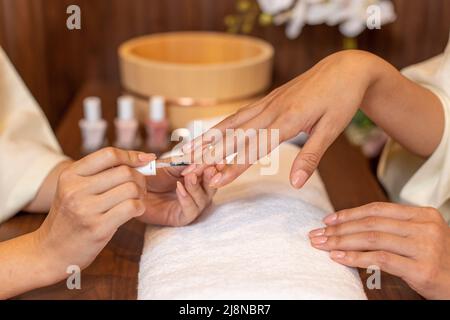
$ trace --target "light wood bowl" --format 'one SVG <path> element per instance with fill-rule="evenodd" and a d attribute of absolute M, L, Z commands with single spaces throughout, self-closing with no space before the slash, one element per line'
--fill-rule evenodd
<path fill-rule="evenodd" d="M 271 82 L 273 57 L 274 53 L 273 47 L 265 41 L 250 37 L 210 32 L 175 32 L 171 33 L 156 34 L 133 39 L 121 45 L 119 49 L 122 83 L 125 89 L 142 97 L 149 97 L 153 95 L 161 95 L 169 99 L 189 98 L 222 102 L 231 100 L 246 99 L 262 93 L 270 86 Z"/>

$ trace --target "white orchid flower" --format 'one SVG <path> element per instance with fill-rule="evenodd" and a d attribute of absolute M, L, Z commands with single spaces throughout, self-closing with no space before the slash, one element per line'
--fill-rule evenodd
<path fill-rule="evenodd" d="M 347 37 L 355 37 L 362 33 L 366 28 L 369 15 L 368 8 L 373 5 L 377 5 L 380 13 L 380 26 L 389 23 L 393 22 L 396 18 L 395 10 L 391 0 L 258 0 L 259 5 L 264 12 L 274 16 L 274 23 L 277 25 L 287 23 L 286 34 L 288 38 L 293 39 L 298 37 L 306 24 L 315 25 L 325 23 L 330 26 L 339 25 L 340 32 Z"/>
<path fill-rule="evenodd" d="M 290 20 L 287 25 L 286 32 L 286 36 L 290 39 L 294 39 L 298 37 L 302 31 L 304 26 L 306 25 L 306 17 L 308 6 L 308 1 L 298 1 L 295 6 L 292 12 Z"/>
<path fill-rule="evenodd" d="M 266 14 L 273 15 L 277 14 L 292 7 L 294 3 L 294 0 L 258 0 L 258 3 L 262 11 L 266 13 Z"/>

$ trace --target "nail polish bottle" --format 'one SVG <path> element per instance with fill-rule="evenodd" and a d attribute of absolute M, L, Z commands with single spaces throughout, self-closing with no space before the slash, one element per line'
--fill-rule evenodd
<path fill-rule="evenodd" d="M 105 136 L 107 125 L 106 121 L 102 117 L 101 106 L 101 102 L 100 98 L 96 97 L 87 97 L 83 102 L 84 115 L 84 119 L 80 119 L 79 125 L 81 130 L 82 140 L 82 150 L 83 154 L 87 154 L 95 151 L 101 148 L 105 145 Z"/>
<path fill-rule="evenodd" d="M 165 106 L 165 102 L 163 97 L 155 96 L 151 98 L 149 105 L 149 118 L 146 123 L 147 135 L 147 144 L 148 148 L 152 151 L 165 151 L 168 147 L 168 135 L 169 123 L 166 117 Z"/>
<path fill-rule="evenodd" d="M 116 139 L 115 146 L 122 149 L 134 149 L 137 145 L 137 131 L 139 126 L 138 122 L 135 118 L 134 109 L 134 99 L 130 96 L 123 96 L 118 98 L 118 115 L 114 122 L 115 124 Z"/>

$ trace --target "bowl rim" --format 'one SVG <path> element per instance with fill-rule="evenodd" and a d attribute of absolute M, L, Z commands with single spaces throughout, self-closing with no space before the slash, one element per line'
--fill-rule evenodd
<path fill-rule="evenodd" d="M 224 32 L 202 31 L 178 31 L 176 32 L 172 32 L 156 33 L 137 37 L 129 40 L 120 45 L 118 50 L 121 61 L 122 60 L 139 64 L 142 66 L 155 67 L 162 69 L 180 69 L 190 70 L 194 69 L 209 70 L 227 68 L 228 71 L 231 68 L 240 68 L 255 65 L 273 59 L 274 53 L 274 47 L 269 43 L 262 39 L 250 36 L 244 35 L 229 34 Z M 221 37 L 238 38 L 242 40 L 250 41 L 257 45 L 262 49 L 261 53 L 256 56 L 247 58 L 237 61 L 232 61 L 221 63 L 202 64 L 188 63 L 176 63 L 145 59 L 136 55 L 131 53 L 137 43 L 140 43 L 146 40 L 154 38 L 183 36 L 184 35 L 212 36 L 217 35 Z"/>

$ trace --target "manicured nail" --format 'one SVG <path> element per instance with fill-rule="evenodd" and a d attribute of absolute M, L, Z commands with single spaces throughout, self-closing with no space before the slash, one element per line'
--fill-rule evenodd
<path fill-rule="evenodd" d="M 192 185 L 196 185 L 197 181 L 197 176 L 194 174 L 193 174 L 190 179 L 190 181 Z"/>
<path fill-rule="evenodd" d="M 177 189 L 181 195 L 183 197 L 187 197 L 187 193 L 184 187 L 180 181 L 177 181 Z"/>
<path fill-rule="evenodd" d="M 308 178 L 308 174 L 303 170 L 298 170 L 300 171 L 295 172 L 292 179 L 292 185 L 296 188 L 301 188 L 306 182 Z"/>
<path fill-rule="evenodd" d="M 325 243 L 327 242 L 328 238 L 329 237 L 320 236 L 322 237 L 316 237 L 311 239 L 311 242 L 316 245 L 326 244 Z"/>
<path fill-rule="evenodd" d="M 193 172 L 196 168 L 196 164 L 192 164 L 188 166 L 188 167 L 183 170 L 181 174 L 184 176 L 185 176 Z"/>
<path fill-rule="evenodd" d="M 343 259 L 346 255 L 346 253 L 342 251 L 334 251 L 330 252 L 330 257 L 333 259 Z"/>
<path fill-rule="evenodd" d="M 139 153 L 138 156 L 138 160 L 141 162 L 148 162 L 152 161 L 156 159 L 156 155 L 155 154 Z"/>
<path fill-rule="evenodd" d="M 222 179 L 222 173 L 219 173 L 215 175 L 212 179 L 210 185 L 210 187 L 215 187 L 219 184 Z"/>
<path fill-rule="evenodd" d="M 324 218 L 323 221 L 325 224 L 329 225 L 335 223 L 337 219 L 337 214 L 335 213 L 330 215 L 329 215 Z"/>
<path fill-rule="evenodd" d="M 310 232 L 309 235 L 311 237 L 317 237 L 322 236 L 324 235 L 326 230 L 325 228 L 320 228 L 322 229 L 317 229 Z"/>

